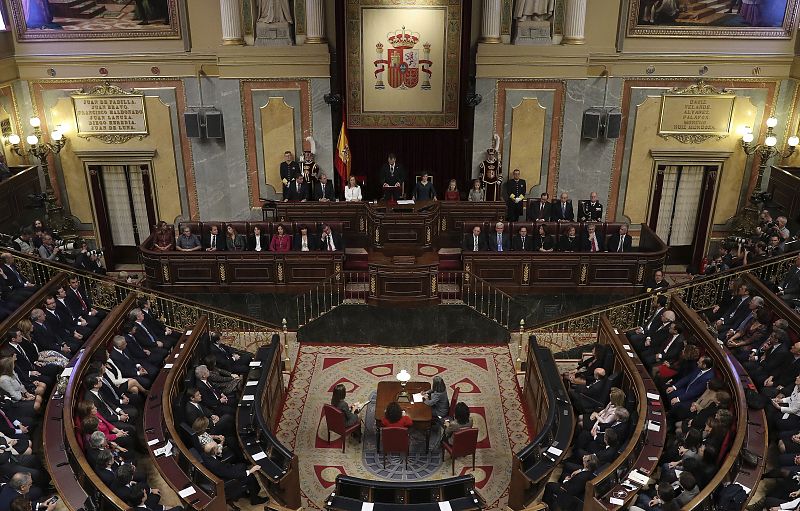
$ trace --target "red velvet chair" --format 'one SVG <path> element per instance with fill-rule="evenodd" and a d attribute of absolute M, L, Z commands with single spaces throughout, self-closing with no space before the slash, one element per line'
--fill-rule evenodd
<path fill-rule="evenodd" d="M 402 427 L 383 427 L 380 434 L 383 457 L 383 465 L 386 469 L 386 460 L 387 454 L 395 453 L 404 455 L 405 465 L 407 471 L 407 466 L 409 451 L 409 433 L 408 428 Z"/>
<path fill-rule="evenodd" d="M 455 459 L 472 454 L 472 469 L 475 470 L 475 455 L 478 436 L 478 428 L 466 428 L 455 432 L 452 436 L 452 443 L 442 441 L 442 460 L 444 462 L 445 450 L 451 455 L 452 463 L 452 474 L 455 475 Z"/>
<path fill-rule="evenodd" d="M 455 388 L 452 395 L 451 399 L 448 413 L 448 417 L 450 418 L 454 417 L 455 409 L 456 406 L 458 402 L 458 398 L 461 391 L 457 388 Z"/>
<path fill-rule="evenodd" d="M 360 429 L 360 421 L 349 427 L 345 427 L 345 420 L 344 413 L 331 405 L 326 404 L 324 407 L 324 413 L 328 430 L 328 443 L 331 444 L 330 436 L 331 430 L 342 437 L 342 451 L 344 454 L 345 450 L 347 437 L 352 433 Z"/>

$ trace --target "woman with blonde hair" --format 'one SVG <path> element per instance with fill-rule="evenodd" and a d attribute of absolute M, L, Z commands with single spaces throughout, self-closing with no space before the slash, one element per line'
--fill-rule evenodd
<path fill-rule="evenodd" d="M 621 389 L 613 386 L 610 391 L 609 402 L 602 410 L 591 413 L 588 417 L 581 415 L 578 420 L 578 425 L 588 429 L 592 429 L 599 428 L 599 424 L 605 424 L 614 421 L 617 409 L 624 408 L 626 393 Z"/>
<path fill-rule="evenodd" d="M 23 415 L 34 415 L 40 412 L 42 404 L 42 396 L 45 391 L 45 384 L 40 382 L 34 382 L 35 386 L 35 393 L 30 393 L 25 387 L 19 379 L 14 370 L 16 355 L 13 355 L 0 359 L 0 391 L 10 398 L 14 407 Z"/>
<path fill-rule="evenodd" d="M 26 343 L 32 346 L 33 350 L 38 353 L 38 358 L 31 362 L 40 362 L 44 365 L 55 365 L 63 368 L 68 364 L 69 360 L 65 355 L 57 351 L 49 350 L 40 351 L 33 340 L 32 334 L 33 328 L 31 321 L 27 319 L 21 319 L 17 324 L 17 328 L 23 336 L 23 344 Z M 27 347 L 23 345 L 23 350 Z"/>

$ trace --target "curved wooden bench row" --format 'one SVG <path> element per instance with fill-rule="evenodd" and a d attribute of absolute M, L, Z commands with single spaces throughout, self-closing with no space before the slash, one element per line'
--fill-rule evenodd
<path fill-rule="evenodd" d="M 753 410 L 746 405 L 745 388 L 752 381 L 735 358 L 726 350 L 721 347 L 716 338 L 706 329 L 706 324 L 695 311 L 688 307 L 676 294 L 671 299 L 671 308 L 705 350 L 706 354 L 712 357 L 716 372 L 726 384 L 727 389 L 731 396 L 736 432 L 728 452 L 723 459 L 715 476 L 692 500 L 683 507 L 684 511 L 707 508 L 711 502 L 715 491 L 723 484 L 729 482 L 739 482 L 748 489 L 748 501 L 752 494 L 752 490 L 764 471 L 767 440 L 766 416 L 763 410 Z M 745 449 L 759 457 L 755 467 L 745 467 L 740 456 Z"/>
<path fill-rule="evenodd" d="M 405 482 L 376 481 L 340 475 L 336 479 L 335 489 L 327 499 L 325 509 L 332 511 L 362 511 L 364 503 L 373 503 L 373 511 L 411 510 L 416 511 L 439 511 L 441 503 L 447 502 L 453 511 L 462 511 L 479 510 L 485 508 L 485 502 L 474 488 L 474 476 L 468 475 L 433 481 Z"/>
<path fill-rule="evenodd" d="M 190 509 L 216 511 L 225 511 L 227 507 L 225 501 L 224 482 L 209 471 L 191 453 L 178 432 L 173 414 L 173 402 L 180 398 L 179 387 L 188 371 L 190 362 L 199 342 L 208 334 L 208 318 L 204 315 L 199 318 L 193 329 L 182 337 L 165 360 L 164 367 L 152 384 L 143 415 L 144 436 L 150 456 L 163 479 L 177 494 L 192 487 L 194 492 L 181 499 Z M 173 445 L 173 456 L 156 456 L 154 451 L 164 445 L 169 440 Z"/>
<path fill-rule="evenodd" d="M 523 395 L 523 400 L 533 428 L 538 432 L 533 441 L 513 456 L 511 480 L 509 488 L 509 507 L 516 510 L 522 509 L 540 493 L 555 468 L 564 458 L 574 433 L 575 421 L 574 411 L 551 351 L 547 348 L 538 346 L 535 336 L 529 336 L 527 363 Z"/>
<path fill-rule="evenodd" d="M 82 509 L 89 498 L 103 509 L 128 510 L 129 506 L 116 496 L 106 484 L 102 482 L 91 467 L 78 442 L 74 426 L 74 409 L 82 398 L 79 392 L 88 367 L 94 354 L 106 348 L 107 341 L 117 332 L 135 302 L 135 294 L 130 294 L 127 299 L 114 308 L 86 341 L 82 350 L 74 356 L 70 363 L 71 371 L 65 371 L 63 378 L 68 378 L 63 395 L 58 392 L 64 386 L 60 380 L 47 404 L 45 415 L 46 419 L 43 430 L 43 448 L 46 465 L 61 498 L 67 508 L 71 511 Z"/>
<path fill-rule="evenodd" d="M 292 509 L 299 509 L 301 504 L 298 462 L 297 456 L 283 445 L 272 432 L 284 400 L 284 391 L 280 353 L 280 337 L 275 333 L 269 345 L 259 348 L 252 363 L 260 364 L 251 368 L 246 378 L 242 398 L 239 402 L 236 419 L 237 435 L 245 455 L 250 462 L 262 466 L 258 475 L 265 488 L 286 507 Z M 245 401 L 244 396 L 253 396 Z"/>
<path fill-rule="evenodd" d="M 638 415 L 635 427 L 624 448 L 614 461 L 587 483 L 584 501 L 584 510 L 614 510 L 631 505 L 637 496 L 638 490 L 632 492 L 621 484 L 633 469 L 648 477 L 654 471 L 664 448 L 667 430 L 664 406 L 658 390 L 650 374 L 624 336 L 614 329 L 606 315 L 600 316 L 600 327 L 598 335 L 598 342 L 608 345 L 613 351 L 615 356 L 615 370 L 621 369 L 627 384 L 623 385 L 629 397 L 634 395 L 638 408 Z M 658 431 L 651 430 L 649 425 L 658 425 Z M 648 394 L 658 396 L 653 400 Z M 616 503 L 610 502 L 613 497 Z"/>

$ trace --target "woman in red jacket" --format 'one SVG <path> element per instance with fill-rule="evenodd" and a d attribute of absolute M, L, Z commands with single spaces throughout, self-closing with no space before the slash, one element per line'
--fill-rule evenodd
<path fill-rule="evenodd" d="M 402 427 L 409 428 L 413 423 L 413 421 L 399 405 L 395 400 L 387 405 L 384 416 L 381 421 L 383 427 Z"/>
<path fill-rule="evenodd" d="M 273 252 L 290 252 L 292 244 L 291 236 L 285 233 L 283 225 L 279 224 L 276 229 L 277 234 L 273 236 L 270 245 L 269 250 Z"/>

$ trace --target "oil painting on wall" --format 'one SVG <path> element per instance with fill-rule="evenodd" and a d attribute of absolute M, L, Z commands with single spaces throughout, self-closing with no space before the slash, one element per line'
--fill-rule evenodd
<path fill-rule="evenodd" d="M 629 0 L 627 27 L 628 36 L 639 37 L 669 37 L 758 38 L 791 39 L 795 18 L 796 0 Z"/>
<path fill-rule="evenodd" d="M 154 39 L 180 38 L 178 9 L 177 0 L 10 0 L 14 26 L 19 41 L 50 40 Z"/>

